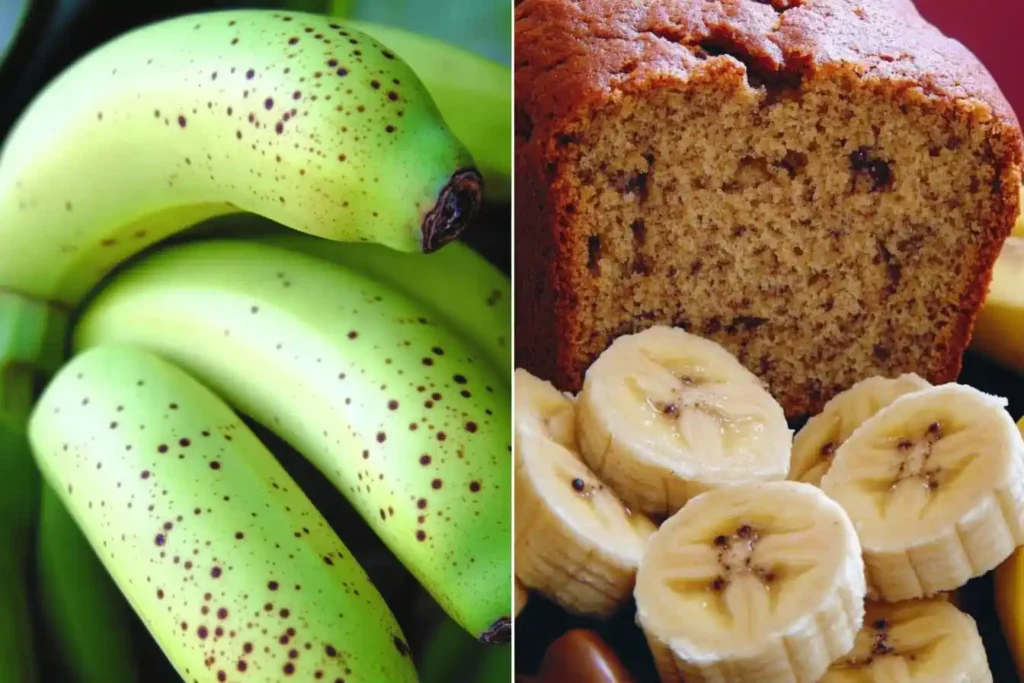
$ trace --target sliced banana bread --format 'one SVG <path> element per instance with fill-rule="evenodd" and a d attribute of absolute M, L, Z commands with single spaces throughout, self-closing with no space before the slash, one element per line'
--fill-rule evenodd
<path fill-rule="evenodd" d="M 996 257 L 1018 213 L 1023 141 L 1016 117 L 985 69 L 968 50 L 927 23 L 908 0 L 523 0 L 515 9 L 516 151 L 516 362 L 567 391 L 579 389 L 586 366 L 617 336 L 657 324 L 676 325 L 722 343 L 768 383 L 791 417 L 815 412 L 833 395 L 866 377 L 916 372 L 935 384 L 955 379 Z"/>

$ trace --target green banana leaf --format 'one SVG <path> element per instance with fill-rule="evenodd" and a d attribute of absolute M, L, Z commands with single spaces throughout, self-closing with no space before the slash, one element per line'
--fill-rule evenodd
<path fill-rule="evenodd" d="M 475 52 L 507 66 L 511 64 L 512 11 L 510 0 L 447 0 L 442 3 L 423 0 L 330 0 L 330 11 L 334 15 L 401 27 L 419 33 L 432 36 Z"/>

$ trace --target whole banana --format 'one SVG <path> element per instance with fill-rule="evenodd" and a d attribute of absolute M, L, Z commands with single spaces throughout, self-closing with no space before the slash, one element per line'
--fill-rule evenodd
<path fill-rule="evenodd" d="M 350 25 L 376 38 L 410 64 L 429 92 L 452 131 L 468 148 L 485 178 L 488 196 L 498 199 L 509 199 L 511 190 L 512 140 L 512 125 L 511 70 L 505 66 L 443 41 L 396 27 L 360 21 L 349 21 Z"/>
<path fill-rule="evenodd" d="M 332 681 L 413 681 L 417 679 L 404 637 L 382 598 L 336 535 L 269 452 L 220 399 L 181 370 L 149 353 L 128 347 L 112 346 L 91 350 L 72 360 L 47 388 L 32 417 L 29 438 L 44 478 L 59 494 L 121 588 L 184 680 L 245 680 L 277 683 L 291 676 Z"/>
<path fill-rule="evenodd" d="M 306 254 L 356 270 L 392 287 L 432 308 L 456 331 L 466 339 L 474 341 L 500 375 L 507 378 L 512 373 L 511 337 L 511 286 L 508 278 L 484 258 L 462 242 L 454 242 L 442 250 L 426 256 L 403 253 L 377 245 L 334 242 L 296 233 L 284 233 L 260 238 L 256 241 Z"/>
<path fill-rule="evenodd" d="M 0 160 L 0 287 L 72 305 L 115 265 L 147 245 L 205 217 L 242 210 L 264 215 L 286 226 L 337 240 L 378 242 L 403 251 L 432 251 L 456 236 L 479 204 L 482 183 L 467 152 L 448 130 L 425 88 L 406 64 L 374 39 L 329 17 L 261 10 L 242 10 L 178 17 L 130 32 L 101 47 L 67 70 L 34 101 L 9 137 Z"/>
<path fill-rule="evenodd" d="M 382 539 L 455 620 L 476 637 L 488 642 L 503 642 L 510 636 L 511 584 L 510 408 L 506 383 L 474 349 L 437 322 L 433 312 L 392 289 L 346 268 L 285 249 L 239 241 L 203 241 L 159 251 L 118 276 L 85 311 L 74 336 L 78 349 L 118 341 L 147 348 L 175 362 L 242 411 L 279 434 L 323 472 L 352 503 Z M 452 290 L 452 298 L 470 294 Z"/>

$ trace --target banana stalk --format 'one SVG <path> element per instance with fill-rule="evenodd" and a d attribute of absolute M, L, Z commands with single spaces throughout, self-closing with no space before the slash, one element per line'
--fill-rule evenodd
<path fill-rule="evenodd" d="M 59 659 L 57 668 L 78 683 L 137 683 L 141 680 L 132 640 L 129 608 L 124 598 L 103 567 L 89 543 L 55 492 L 48 486 L 43 485 L 38 544 L 38 563 L 41 611 L 48 638 Z"/>
<path fill-rule="evenodd" d="M 25 427 L 32 408 L 37 373 L 54 372 L 61 359 L 67 319 L 65 311 L 0 290 L 0 518 L 3 522 L 0 526 L 0 679 L 7 683 L 32 683 L 38 676 L 27 590 L 39 496 L 39 477 L 31 458 Z"/>

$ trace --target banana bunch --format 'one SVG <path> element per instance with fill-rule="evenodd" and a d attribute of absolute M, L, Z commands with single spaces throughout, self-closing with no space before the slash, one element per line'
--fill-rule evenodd
<path fill-rule="evenodd" d="M 541 592 L 570 611 L 601 617 L 612 615 L 632 596 L 661 681 L 930 681 L 987 682 L 993 679 L 975 623 L 956 604 L 954 592 L 971 579 L 996 568 L 1024 544 L 1024 439 L 1006 411 L 1007 401 L 955 383 L 935 387 L 916 375 L 867 378 L 837 396 L 792 439 L 779 408 L 767 391 L 720 346 L 678 330 L 657 327 L 620 339 L 591 365 L 579 397 L 565 395 L 521 370 L 516 372 L 516 576 L 525 588 Z M 1001 592 L 1020 596 L 1021 556 L 1015 555 L 996 576 Z M 1004 600 L 1001 610 L 1009 634 L 1023 633 L 1016 599 Z"/>
<path fill-rule="evenodd" d="M 120 273 L 85 309 L 74 332 L 75 350 L 120 343 L 152 351 L 181 367 L 247 415 L 279 435 L 314 464 L 353 504 L 369 525 L 456 621 L 478 639 L 502 641 L 509 636 L 511 609 L 511 559 L 510 412 L 508 383 L 483 355 L 436 318 L 433 310 L 358 272 L 297 252 L 249 240 L 198 241 L 161 250 Z M 487 308 L 487 293 L 456 289 L 451 306 Z M 457 287 L 458 275 L 435 273 Z"/>
<path fill-rule="evenodd" d="M 86 683 L 137 680 L 135 672 L 117 663 L 130 645 L 107 571 L 185 680 L 280 680 L 294 674 L 329 680 L 414 680 L 405 639 L 378 593 L 309 503 L 232 411 L 245 412 L 292 443 L 330 479 L 461 626 L 483 642 L 507 641 L 512 609 L 508 384 L 509 284 L 465 248 L 452 243 L 436 260 L 427 255 L 449 244 L 471 222 L 483 197 L 483 181 L 470 153 L 444 121 L 466 91 L 425 83 L 397 52 L 346 21 L 295 12 L 240 10 L 177 17 L 119 36 L 64 71 L 27 109 L 0 151 L 0 504 L 5 517 L 0 533 L 0 680 L 27 683 L 37 680 L 25 586 L 37 571 L 44 622 L 71 670 L 66 677 Z M 277 247 L 243 239 L 183 247 L 141 262 L 97 299 L 72 336 L 76 350 L 95 346 L 61 369 L 72 315 L 108 274 L 133 255 L 210 217 L 248 213 L 351 247 L 311 256 L 319 247 Z M 61 370 L 36 407 L 37 385 Z M 66 581 L 68 566 L 82 566 L 77 589 Z M 437 68 L 420 68 L 425 78 L 444 78 Z"/>
<path fill-rule="evenodd" d="M 71 512 L 119 586 L 184 680 L 241 678 L 271 683 L 292 675 L 364 681 L 416 681 L 416 674 L 402 633 L 377 590 L 326 522 L 267 450 L 221 399 L 180 369 L 146 351 L 112 344 L 77 356 L 61 370 L 45 392 L 31 419 L 29 435 L 40 469 Z"/>

